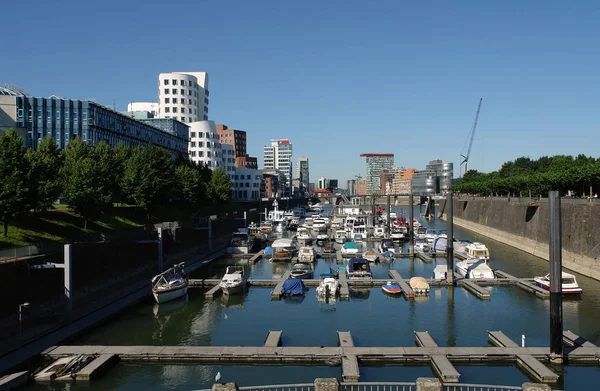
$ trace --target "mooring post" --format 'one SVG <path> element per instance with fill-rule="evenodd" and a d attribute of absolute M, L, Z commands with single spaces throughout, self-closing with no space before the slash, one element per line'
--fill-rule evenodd
<path fill-rule="evenodd" d="M 247 211 L 244 211 L 244 228 L 246 228 L 248 226 L 247 221 Z"/>
<path fill-rule="evenodd" d="M 387 234 L 389 239 L 391 236 L 391 230 L 390 211 L 391 206 L 390 199 L 390 194 L 388 194 L 387 197 Z"/>
<path fill-rule="evenodd" d="M 65 308 L 65 321 L 70 323 L 70 318 L 72 310 L 72 275 L 71 271 L 72 257 L 72 244 L 64 244 L 64 286 Z"/>
<path fill-rule="evenodd" d="M 453 275 L 454 253 L 453 252 L 453 195 L 452 191 L 448 191 L 446 198 L 447 221 L 447 261 L 447 284 L 453 284 L 454 280 Z"/>
<path fill-rule="evenodd" d="M 413 195 L 411 192 L 409 195 L 409 253 L 412 257 L 414 254 L 414 222 L 413 224 L 414 216 L 414 202 Z"/>
<path fill-rule="evenodd" d="M 158 234 L 158 238 L 157 242 L 158 246 L 158 272 L 161 273 L 163 272 L 163 244 L 162 227 L 158 227 L 157 230 Z"/>
<path fill-rule="evenodd" d="M 550 362 L 557 364 L 562 364 L 563 360 L 563 339 L 562 288 L 562 274 L 561 211 L 561 205 L 559 191 L 549 191 L 550 241 L 550 250 L 549 254 L 550 272 Z"/>

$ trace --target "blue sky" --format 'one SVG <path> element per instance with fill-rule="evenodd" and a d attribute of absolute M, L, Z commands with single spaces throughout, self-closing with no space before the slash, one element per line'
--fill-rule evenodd
<path fill-rule="evenodd" d="M 294 146 L 294 159 L 304 155 L 310 158 L 311 182 L 322 176 L 344 180 L 366 171 L 361 152 L 394 153 L 397 165 L 421 169 L 433 158 L 455 162 L 455 173 L 473 122 L 479 97 L 484 99 L 469 167 L 488 172 L 499 168 L 503 162 L 519 157 L 582 153 L 598 157 L 600 105 L 600 2 L 519 1 L 357 1 L 339 0 L 317 1 L 111 1 L 95 2 L 34 0 L 27 2 L 5 1 L 2 7 L 3 25 L 0 81 L 19 85 L 35 96 L 59 95 L 77 99 L 95 98 L 99 103 L 125 110 L 128 102 L 157 100 L 157 77 L 160 72 L 183 71 L 208 71 L 210 80 L 210 119 L 248 132 L 248 152 L 262 160 L 262 147 L 273 138 L 289 138 Z"/>

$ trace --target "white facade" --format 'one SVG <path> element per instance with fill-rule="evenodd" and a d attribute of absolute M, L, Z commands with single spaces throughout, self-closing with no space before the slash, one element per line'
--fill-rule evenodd
<path fill-rule="evenodd" d="M 190 137 L 188 152 L 189 152 L 189 158 L 196 163 L 204 163 L 213 170 L 223 166 L 222 146 L 220 144 L 214 121 L 196 121 L 196 122 L 187 123 L 190 127 L 189 131 Z"/>
<path fill-rule="evenodd" d="M 260 187 L 263 176 L 262 171 L 248 168 L 235 168 L 235 172 L 232 179 L 233 191 L 232 198 L 239 201 L 250 200 L 256 200 L 260 199 Z"/>
<path fill-rule="evenodd" d="M 230 177 L 235 174 L 236 167 L 235 166 L 235 158 L 234 147 L 229 144 L 221 144 L 222 166 L 230 176 Z"/>
<path fill-rule="evenodd" d="M 327 178 L 323 177 L 322 177 L 318 179 L 317 188 L 320 189 L 326 189 L 327 185 Z"/>
<path fill-rule="evenodd" d="M 155 118 L 158 118 L 159 108 L 159 107 L 158 103 L 154 102 L 132 102 L 128 104 L 128 107 L 127 112 L 144 111 L 149 112 L 153 114 Z"/>
<path fill-rule="evenodd" d="M 175 118 L 185 123 L 189 123 L 208 120 L 208 103 L 209 105 L 208 74 L 205 72 L 173 72 L 171 73 L 160 73 L 158 83 L 158 116 L 161 118 Z"/>
<path fill-rule="evenodd" d="M 264 169 L 277 169 L 285 174 L 287 187 L 291 187 L 293 162 L 292 159 L 292 145 L 289 140 L 285 139 L 280 140 L 272 140 L 270 146 L 264 146 Z"/>

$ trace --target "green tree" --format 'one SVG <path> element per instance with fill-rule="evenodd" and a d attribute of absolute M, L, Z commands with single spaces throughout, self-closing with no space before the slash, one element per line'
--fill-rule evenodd
<path fill-rule="evenodd" d="M 127 197 L 123 191 L 121 185 L 122 185 L 125 169 L 128 159 L 130 158 L 132 149 L 124 144 L 125 143 L 119 142 L 113 149 L 114 168 L 115 182 L 115 193 L 114 198 L 117 203 L 121 203 L 126 201 Z"/>
<path fill-rule="evenodd" d="M 28 149 L 26 155 L 28 161 L 30 166 L 29 177 L 31 182 L 30 195 L 30 206 L 37 211 L 44 211 L 51 207 L 55 200 L 59 199 L 62 189 L 62 184 L 60 178 L 60 172 L 63 162 L 63 157 L 55 141 L 52 137 L 48 136 L 40 142 L 37 149 Z"/>
<path fill-rule="evenodd" d="M 112 195 L 106 184 L 106 179 L 102 177 L 104 168 L 99 160 L 95 150 L 78 137 L 70 141 L 65 151 L 65 159 L 61 175 L 63 186 L 63 196 L 70 208 L 76 213 L 84 218 L 84 228 L 87 229 L 88 220 L 97 218 L 112 206 Z"/>
<path fill-rule="evenodd" d="M 162 148 L 156 147 L 151 144 L 145 149 L 139 146 L 132 150 L 131 155 L 126 164 L 122 182 L 122 187 L 127 196 L 136 206 L 145 208 L 148 212 L 152 206 L 168 199 L 174 183 L 174 169 L 172 160 L 170 154 Z"/>
<path fill-rule="evenodd" d="M 8 226 L 10 219 L 17 219 L 18 215 L 28 210 L 28 201 L 29 187 L 28 178 L 29 166 L 26 156 L 26 151 L 22 140 L 12 127 L 0 137 L 0 217 L 4 224 L 4 236 L 7 236 Z"/>
<path fill-rule="evenodd" d="M 175 167 L 176 191 L 177 198 L 189 209 L 194 209 L 199 206 L 204 197 L 205 186 L 202 182 L 200 172 L 192 166 L 187 164 L 181 164 Z"/>
<path fill-rule="evenodd" d="M 117 172 L 119 168 L 115 162 L 113 149 L 108 144 L 102 141 L 93 148 L 93 156 L 95 159 L 98 181 L 97 185 L 99 192 L 105 200 L 111 207 L 118 198 L 119 194 L 118 176 Z"/>
<path fill-rule="evenodd" d="M 226 203 L 231 199 L 232 191 L 232 183 L 230 178 L 226 171 L 221 168 L 216 169 L 211 176 L 209 188 L 214 201 L 222 203 Z"/>

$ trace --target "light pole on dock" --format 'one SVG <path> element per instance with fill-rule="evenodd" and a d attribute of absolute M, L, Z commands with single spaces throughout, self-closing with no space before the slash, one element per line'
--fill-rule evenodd
<path fill-rule="evenodd" d="M 549 252 L 550 274 L 550 362 L 556 364 L 562 364 L 563 360 L 563 334 L 562 289 L 562 255 L 561 205 L 559 191 L 549 191 L 549 218 L 550 222 L 549 226 L 550 242 Z"/>

